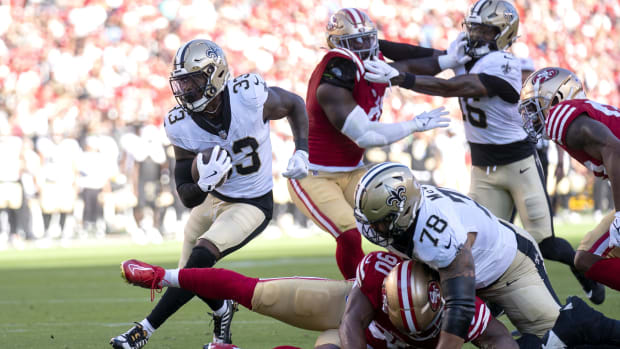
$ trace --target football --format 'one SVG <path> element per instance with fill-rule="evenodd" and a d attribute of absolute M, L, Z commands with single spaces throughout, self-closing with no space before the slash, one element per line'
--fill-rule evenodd
<path fill-rule="evenodd" d="M 193 161 L 191 170 L 192 178 L 196 184 L 199 179 L 199 173 L 197 167 L 198 156 L 195 156 Z M 214 148 L 209 148 L 201 152 L 203 155 L 202 160 L 205 165 L 209 162 Z M 216 187 L 221 186 L 232 174 L 232 167 L 227 176 L 223 177 L 222 180 L 218 183 Z M 228 155 L 232 157 L 230 153 L 225 149 L 223 149 Z"/>

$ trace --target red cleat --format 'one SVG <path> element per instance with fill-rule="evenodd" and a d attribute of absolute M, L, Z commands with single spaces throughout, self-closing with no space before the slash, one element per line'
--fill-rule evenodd
<path fill-rule="evenodd" d="M 129 259 L 121 263 L 121 276 L 129 283 L 133 285 L 149 289 L 151 289 L 151 301 L 153 301 L 155 296 L 155 292 L 160 293 L 162 289 L 161 282 L 165 275 L 165 269 L 161 267 L 153 265 L 133 259 Z"/>

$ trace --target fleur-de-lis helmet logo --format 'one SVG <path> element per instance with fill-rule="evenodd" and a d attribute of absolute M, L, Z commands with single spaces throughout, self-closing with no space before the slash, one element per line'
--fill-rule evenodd
<path fill-rule="evenodd" d="M 384 185 L 386 190 L 387 190 L 388 196 L 385 203 L 389 206 L 395 206 L 399 208 L 405 207 L 403 206 L 407 198 L 405 194 L 406 190 L 405 186 L 399 186 L 396 188 L 386 185 Z"/>

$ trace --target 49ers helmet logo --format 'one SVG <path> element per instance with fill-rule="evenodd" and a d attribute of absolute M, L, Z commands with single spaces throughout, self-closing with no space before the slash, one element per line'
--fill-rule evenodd
<path fill-rule="evenodd" d="M 434 312 L 438 310 L 441 303 L 441 294 L 439 286 L 437 282 L 435 281 L 431 281 L 428 285 L 428 298 L 432 311 Z"/>
<path fill-rule="evenodd" d="M 545 81 L 549 80 L 558 75 L 559 71 L 557 69 L 553 68 L 548 68 L 542 70 L 532 78 L 532 84 L 536 85 L 536 84 L 545 82 Z"/>

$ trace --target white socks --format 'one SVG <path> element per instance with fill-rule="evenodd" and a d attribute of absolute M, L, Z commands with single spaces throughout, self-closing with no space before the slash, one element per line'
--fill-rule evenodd
<path fill-rule="evenodd" d="M 161 286 L 164 287 L 175 287 L 179 288 L 180 286 L 178 278 L 179 274 L 179 269 L 167 269 L 166 268 L 164 277 L 161 282 Z"/>
<path fill-rule="evenodd" d="M 147 332 L 148 333 L 147 337 L 150 337 L 153 333 L 155 330 L 147 319 L 145 317 L 140 323 Z"/>

